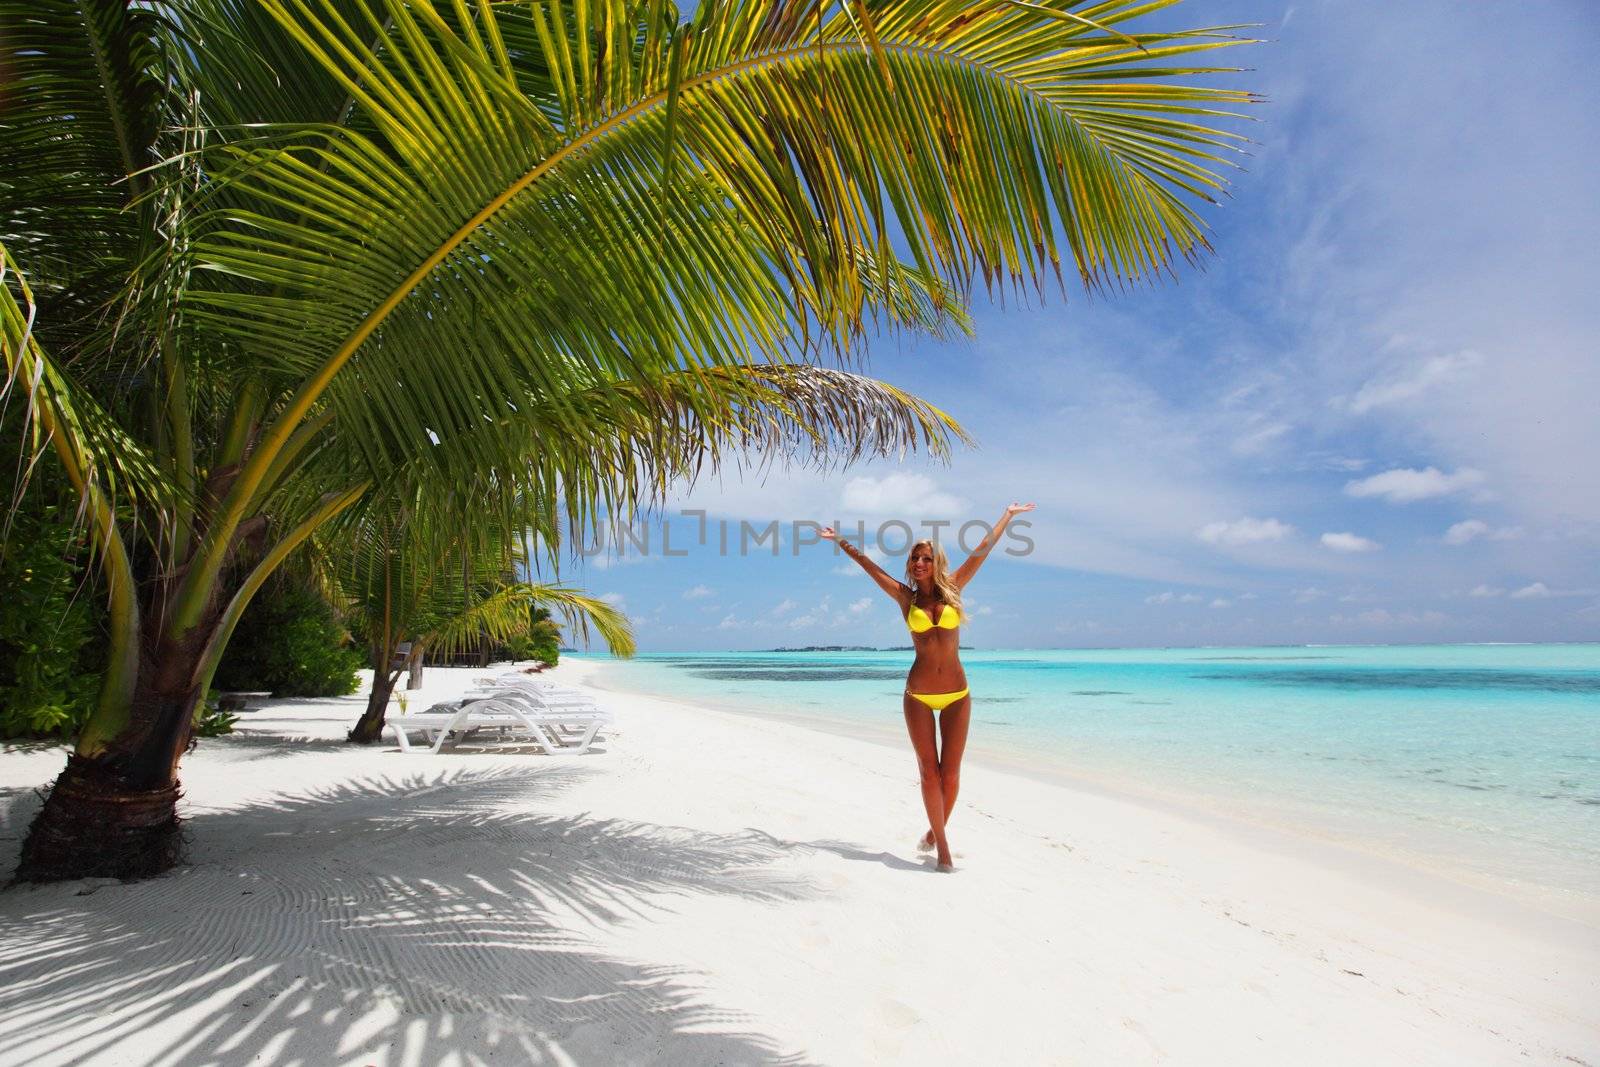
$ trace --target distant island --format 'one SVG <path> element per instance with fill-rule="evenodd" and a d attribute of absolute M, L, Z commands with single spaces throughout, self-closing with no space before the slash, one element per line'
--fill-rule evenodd
<path fill-rule="evenodd" d="M 895 651 L 895 649 L 881 649 L 871 646 L 828 645 L 824 646 L 783 647 L 762 650 L 768 652 L 776 653 L 791 652 L 862 652 Z"/>

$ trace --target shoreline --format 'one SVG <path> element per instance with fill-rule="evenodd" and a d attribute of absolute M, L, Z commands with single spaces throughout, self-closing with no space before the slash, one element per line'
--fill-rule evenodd
<path fill-rule="evenodd" d="M 182 767 L 190 862 L 154 881 L 11 887 L 0 894 L 0 1060 L 44 1067 L 181 1067 L 246 1063 L 393 1067 L 421 1063 L 823 1064 L 961 1062 L 1401 1065 L 1503 1062 L 1600 1065 L 1600 938 L 1572 923 L 1545 924 L 1509 910 L 1483 916 L 1383 870 L 1330 869 L 1178 815 L 977 764 L 967 771 L 952 830 L 958 872 L 942 876 L 911 848 L 923 818 L 908 752 L 789 723 L 595 687 L 595 672 L 576 659 L 556 668 L 555 680 L 591 689 L 618 721 L 583 757 L 551 757 L 493 740 L 431 754 L 340 741 L 365 699 L 283 700 L 241 717 L 238 733 L 204 741 Z M 0 863 L 11 864 L 40 787 L 61 770 L 61 748 L 0 752 Z M 431 668 L 418 704 L 461 692 L 477 671 Z"/>
<path fill-rule="evenodd" d="M 1600 940 L 1600 899 L 1577 897 L 1550 886 L 1511 882 L 1445 862 L 1431 863 L 1379 847 L 1363 847 L 1347 833 L 1302 822 L 1294 825 L 1269 820 L 1223 797 L 1183 789 L 1154 789 L 1129 778 L 1085 770 L 1062 759 L 1013 751 L 1004 744 L 968 748 L 965 764 L 1127 804 L 1196 823 L 1262 849 L 1344 872 L 1363 871 L 1369 876 L 1410 882 L 1416 895 L 1451 900 L 1454 906 L 1482 918 L 1504 921 L 1506 908 L 1525 913 L 1513 922 L 1544 925 L 1555 935 L 1581 932 Z M 790 711 L 778 722 L 894 750 L 908 760 L 912 759 L 901 723 L 879 728 L 804 711 Z M 583 666 L 582 683 L 603 692 L 643 697 L 760 722 L 775 722 L 771 712 L 749 710 L 719 701 L 691 702 L 618 685 L 606 657 L 579 657 L 569 663 Z"/>

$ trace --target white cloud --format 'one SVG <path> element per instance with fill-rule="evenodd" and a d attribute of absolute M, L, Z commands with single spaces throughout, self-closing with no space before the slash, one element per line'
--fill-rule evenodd
<path fill-rule="evenodd" d="M 1320 541 L 1323 546 L 1340 553 L 1363 553 L 1379 550 L 1382 546 L 1376 541 L 1348 532 L 1326 532 L 1321 535 Z"/>
<path fill-rule="evenodd" d="M 1210 606 L 1213 608 L 1226 608 L 1232 606 L 1232 601 L 1224 598 L 1217 598 L 1212 600 Z"/>
<path fill-rule="evenodd" d="M 717 625 L 717 630 L 732 630 L 742 628 L 744 625 L 735 615 L 730 613 L 723 618 Z"/>
<path fill-rule="evenodd" d="M 863 597 L 852 602 L 848 607 L 848 611 L 853 615 L 859 615 L 869 610 L 873 603 L 872 597 Z"/>
<path fill-rule="evenodd" d="M 1482 472 L 1472 468 L 1463 467 L 1449 475 L 1431 466 L 1424 469 L 1397 468 L 1363 479 L 1348 482 L 1344 490 L 1347 495 L 1359 498 L 1379 496 L 1391 503 L 1400 504 L 1444 496 L 1478 488 L 1485 481 Z"/>
<path fill-rule="evenodd" d="M 1444 536 L 1445 543 L 1452 545 L 1463 545 L 1488 532 L 1490 528 L 1487 523 L 1480 520 L 1473 519 L 1455 523 L 1446 532 Z"/>
<path fill-rule="evenodd" d="M 1466 544 L 1480 537 L 1498 541 L 1515 540 L 1525 535 L 1523 527 L 1513 527 L 1491 528 L 1484 520 L 1470 519 L 1453 524 L 1446 532 L 1443 539 L 1445 543 L 1457 546 Z"/>
<path fill-rule="evenodd" d="M 1231 522 L 1223 521 L 1210 522 L 1196 531 L 1196 536 L 1203 542 L 1213 545 L 1230 547 L 1280 541 L 1293 532 L 1293 527 L 1274 518 L 1260 519 L 1244 517 Z"/>
<path fill-rule="evenodd" d="M 1145 603 L 1155 605 L 1174 603 L 1192 604 L 1201 602 L 1205 599 L 1197 594 L 1192 593 L 1178 594 L 1170 591 L 1166 591 L 1145 598 Z"/>
<path fill-rule="evenodd" d="M 1302 589 L 1293 590 L 1292 595 L 1296 603 L 1304 604 L 1329 595 L 1327 591 L 1314 587 L 1310 587 Z"/>
<path fill-rule="evenodd" d="M 1273 423 L 1244 434 L 1233 441 L 1232 450 L 1237 455 L 1246 457 L 1253 456 L 1265 451 L 1293 428 L 1286 423 Z"/>
<path fill-rule="evenodd" d="M 776 616 L 782 616 L 789 612 L 799 605 L 792 599 L 787 598 L 771 609 L 771 615 Z"/>
<path fill-rule="evenodd" d="M 714 595 L 714 591 L 705 585 L 699 584 L 684 591 L 682 598 L 686 600 L 692 600 L 710 597 Z"/>
<path fill-rule="evenodd" d="M 1350 616 L 1336 614 L 1329 617 L 1330 622 L 1336 624 L 1358 624 L 1372 626 L 1434 624 L 1449 621 L 1449 616 L 1435 610 L 1426 610 L 1422 612 L 1392 612 L 1383 608 L 1376 608 Z"/>
<path fill-rule="evenodd" d="M 1239 601 L 1250 601 L 1258 599 L 1258 595 L 1253 592 L 1245 592 L 1236 596 L 1235 599 Z"/>
<path fill-rule="evenodd" d="M 625 607 L 625 597 L 623 593 L 613 591 L 602 594 L 599 598 L 602 601 L 620 609 Z"/>
<path fill-rule="evenodd" d="M 1344 406 L 1350 414 L 1360 415 L 1377 408 L 1409 400 L 1434 387 L 1458 380 L 1483 363 L 1483 357 L 1475 351 L 1468 350 L 1449 355 L 1434 356 L 1397 373 L 1387 373 L 1368 380 Z"/>
<path fill-rule="evenodd" d="M 1595 589 L 1577 588 L 1553 588 L 1542 581 L 1536 581 L 1508 593 L 1511 599 L 1528 600 L 1542 600 L 1556 598 L 1585 597 L 1594 595 Z M 1506 588 L 1480 584 L 1468 592 L 1468 596 L 1476 598 L 1495 598 L 1508 595 Z"/>
<path fill-rule="evenodd" d="M 840 505 L 845 512 L 877 516 L 891 515 L 914 521 L 930 517 L 945 517 L 964 510 L 967 504 L 958 497 L 940 490 L 932 478 L 919 473 L 895 471 L 880 478 L 865 475 L 852 478 L 844 486 Z"/>

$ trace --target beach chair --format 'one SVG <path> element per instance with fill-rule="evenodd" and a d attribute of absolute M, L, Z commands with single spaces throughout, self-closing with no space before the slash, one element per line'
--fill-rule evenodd
<path fill-rule="evenodd" d="M 591 695 L 572 689 L 530 685 L 513 680 L 492 680 L 475 684 L 470 692 L 474 697 L 510 693 L 525 696 L 550 706 L 599 708 Z"/>
<path fill-rule="evenodd" d="M 593 730 L 612 728 L 616 724 L 611 710 L 596 704 L 588 694 L 574 692 L 569 695 L 548 693 L 517 686 L 508 686 L 481 692 L 480 696 L 517 703 L 525 709 L 531 717 L 547 728 L 555 731 L 558 738 L 564 741 Z"/>
<path fill-rule="evenodd" d="M 484 728 L 496 728 L 502 733 L 520 728 L 548 754 L 579 755 L 586 751 L 602 724 L 598 714 L 577 709 L 540 709 L 526 700 L 492 697 L 464 701 L 458 705 L 446 704 L 436 705 L 426 711 L 391 718 L 388 723 L 402 752 L 414 750 L 407 733 L 413 730 L 421 731 L 430 742 L 428 751 L 437 754 L 451 734 L 461 737 Z"/>
<path fill-rule="evenodd" d="M 472 683 L 479 688 L 489 688 L 505 686 L 513 686 L 547 692 L 575 695 L 583 695 L 581 690 L 554 681 L 550 679 L 527 675 L 520 672 L 503 672 L 495 675 L 480 677 Z"/>
<path fill-rule="evenodd" d="M 610 711 L 598 705 L 589 693 L 564 686 L 535 683 L 525 677 L 512 674 L 477 680 L 473 684 L 472 695 L 476 697 L 504 696 L 510 694 L 525 696 L 537 702 L 541 708 L 549 710 L 571 708 L 594 711 L 602 715 L 605 725 L 614 725 L 614 718 Z"/>

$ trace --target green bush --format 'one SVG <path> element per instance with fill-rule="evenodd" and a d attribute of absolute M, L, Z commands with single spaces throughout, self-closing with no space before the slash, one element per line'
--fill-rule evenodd
<path fill-rule="evenodd" d="M 552 666 L 557 664 L 560 652 L 561 631 L 558 624 L 551 620 L 546 611 L 543 618 L 536 617 L 529 627 L 529 635 L 533 646 L 531 658 L 541 660 Z"/>
<path fill-rule="evenodd" d="M 330 605 L 317 592 L 295 581 L 284 581 L 262 590 L 244 613 L 230 641 L 214 680 L 215 689 L 226 691 L 271 691 L 276 697 L 337 696 L 354 693 L 360 684 L 355 672 L 365 665 L 363 654 L 350 646 L 349 637 Z"/>
<path fill-rule="evenodd" d="M 193 732 L 195 737 L 214 737 L 232 733 L 238 720 L 238 715 L 222 710 L 219 705 L 219 693 L 213 689 L 208 691 L 195 720 Z"/>
<path fill-rule="evenodd" d="M 70 512 L 59 504 L 31 504 L 11 514 L 0 554 L 0 693 L 0 737 L 73 737 L 94 707 L 101 675 L 99 624 L 102 602 L 77 565 L 82 546 Z"/>
<path fill-rule="evenodd" d="M 503 647 L 506 654 L 512 661 L 541 660 L 553 666 L 559 661 L 560 631 L 558 625 L 546 618 L 537 618 L 530 623 L 526 633 L 516 635 L 507 640 Z"/>

